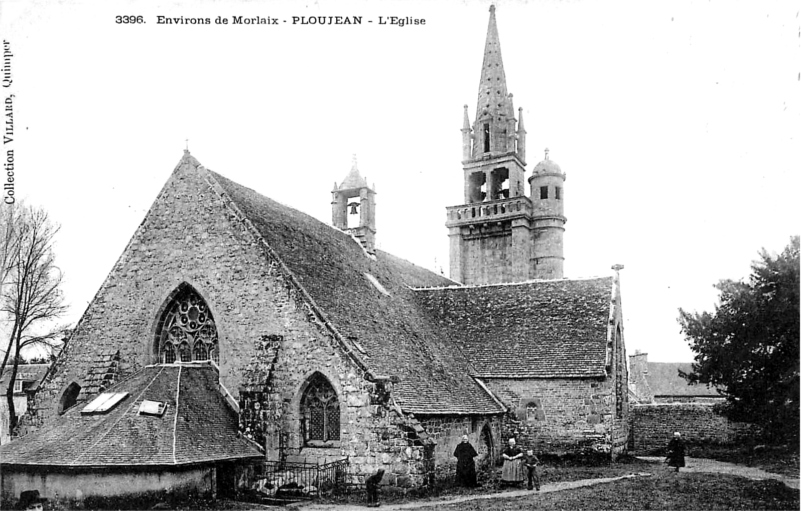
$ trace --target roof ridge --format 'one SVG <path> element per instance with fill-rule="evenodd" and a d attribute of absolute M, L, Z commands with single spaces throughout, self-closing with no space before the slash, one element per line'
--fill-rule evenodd
<path fill-rule="evenodd" d="M 173 424 L 173 447 L 172 451 L 173 459 L 173 463 L 176 464 L 177 462 L 176 454 L 177 434 L 178 412 L 179 408 L 180 390 L 180 386 L 182 370 L 183 366 L 179 366 L 177 381 L 176 385 L 175 406 L 175 418 Z"/>
<path fill-rule="evenodd" d="M 300 294 L 307 305 L 323 325 L 335 338 L 348 356 L 368 375 L 373 374 L 366 362 L 355 352 L 356 348 L 349 345 L 322 309 L 315 301 L 299 280 L 270 245 L 264 237 L 226 192 L 214 176 L 214 172 L 207 169 L 200 164 L 197 168 L 201 176 L 229 209 L 239 218 L 251 234 L 261 245 L 270 257 L 278 263 L 279 270 L 289 282 Z"/>
<path fill-rule="evenodd" d="M 81 328 L 85 319 L 89 320 L 87 315 L 91 307 L 106 288 L 116 269 L 130 249 L 133 242 L 144 228 L 155 206 L 166 192 L 174 176 L 184 163 L 200 163 L 185 150 L 184 154 L 164 184 L 146 212 L 145 216 L 139 224 L 110 270 L 85 308 L 78 321 L 72 329 L 64 342 L 63 346 L 56 356 L 55 360 L 50 364 L 46 373 L 41 380 L 42 384 L 50 383 L 50 379 L 53 375 L 58 362 L 68 355 L 71 350 L 71 342 L 72 338 Z"/>
<path fill-rule="evenodd" d="M 614 276 L 594 276 L 590 277 L 571 278 L 553 279 L 532 279 L 518 282 L 498 283 L 467 285 L 460 284 L 451 286 L 425 287 L 409 287 L 414 291 L 445 290 L 453 290 L 472 289 L 492 287 L 520 286 L 538 283 L 582 282 L 594 280 L 614 279 Z"/>

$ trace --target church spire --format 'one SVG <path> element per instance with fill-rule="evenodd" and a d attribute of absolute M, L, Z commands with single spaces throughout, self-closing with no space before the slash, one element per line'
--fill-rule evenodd
<path fill-rule="evenodd" d="M 355 153 L 352 158 L 352 167 L 345 179 L 339 187 L 340 190 L 350 189 L 369 188 L 366 179 L 362 177 L 358 169 L 357 160 Z"/>
<path fill-rule="evenodd" d="M 506 114 L 507 87 L 501 52 L 500 44 L 495 14 L 495 5 L 490 5 L 490 16 L 485 46 L 480 85 L 478 94 L 477 119 L 483 119 L 489 115 L 499 112 Z"/>
<path fill-rule="evenodd" d="M 474 134 L 476 141 L 473 148 L 473 158 L 481 158 L 489 153 L 506 153 L 515 151 L 514 137 L 515 131 L 515 121 L 512 95 L 508 93 L 495 14 L 495 8 L 493 4 L 490 8 L 490 16 L 486 39 L 478 96 Z"/>

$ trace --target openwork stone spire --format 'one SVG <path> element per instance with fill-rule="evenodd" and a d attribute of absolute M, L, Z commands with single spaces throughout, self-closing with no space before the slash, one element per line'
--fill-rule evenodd
<path fill-rule="evenodd" d="M 493 4 L 490 8 L 490 16 L 485 46 L 477 106 L 477 120 L 482 121 L 490 117 L 497 119 L 499 114 L 508 118 L 513 117 L 513 110 L 511 106 L 511 99 L 508 94 L 495 13 L 495 8 Z"/>

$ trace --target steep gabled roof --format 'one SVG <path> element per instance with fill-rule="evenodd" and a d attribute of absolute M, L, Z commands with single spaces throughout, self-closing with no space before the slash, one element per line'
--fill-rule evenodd
<path fill-rule="evenodd" d="M 417 299 L 438 323 L 447 329 L 450 337 L 472 360 L 475 376 L 506 378 L 552 378 L 605 377 L 606 352 L 613 294 L 613 277 L 582 280 L 531 281 L 526 283 L 416 290 Z"/>
<path fill-rule="evenodd" d="M 702 384 L 690 385 L 687 380 L 679 376 L 679 370 L 688 373 L 692 372 L 692 363 L 681 363 L 647 362 L 648 372 L 646 376 L 651 390 L 654 397 L 722 397 L 716 388 Z"/>
<path fill-rule="evenodd" d="M 404 411 L 414 413 L 441 414 L 481 414 L 503 412 L 502 408 L 491 395 L 470 377 L 470 365 L 459 350 L 454 348 L 435 323 L 430 323 L 426 314 L 416 301 L 412 287 L 454 285 L 453 281 L 379 250 L 371 258 L 349 234 L 329 226 L 305 214 L 269 199 L 210 170 L 208 176 L 217 183 L 236 209 L 249 221 L 267 246 L 291 273 L 315 305 L 346 342 L 357 358 L 364 363 L 373 375 L 400 378 L 391 393 Z M 370 280 L 368 273 L 383 287 L 383 291 Z"/>
<path fill-rule="evenodd" d="M 127 397 L 104 414 L 82 414 L 87 402 L 76 405 L 34 435 L 28 435 L 0 447 L 0 465 L 40 465 L 74 467 L 137 466 L 171 466 L 204 463 L 222 460 L 260 458 L 264 455 L 250 442 L 238 436 L 238 419 L 220 391 L 217 369 L 207 364 L 149 366 L 105 391 L 111 393 L 128 393 Z M 139 415 L 139 408 L 143 400 L 164 402 L 167 406 L 163 416 Z"/>

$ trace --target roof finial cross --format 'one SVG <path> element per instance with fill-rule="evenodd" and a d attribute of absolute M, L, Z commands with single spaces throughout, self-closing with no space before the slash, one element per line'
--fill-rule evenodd
<path fill-rule="evenodd" d="M 549 149 L 547 148 L 545 148 L 545 160 L 549 160 Z"/>

